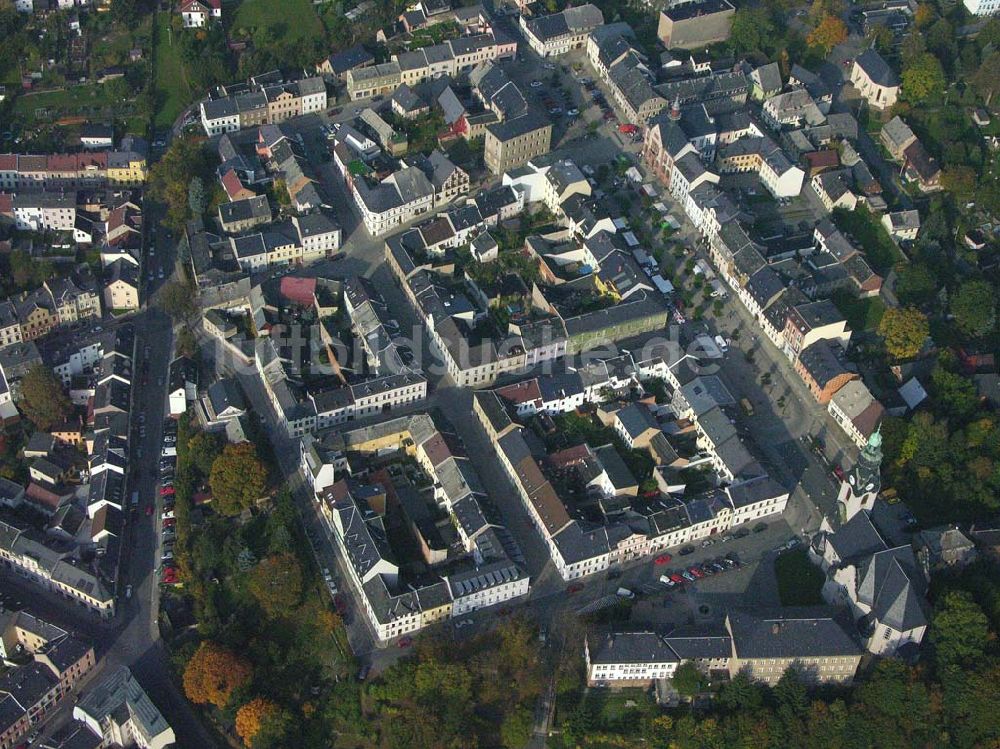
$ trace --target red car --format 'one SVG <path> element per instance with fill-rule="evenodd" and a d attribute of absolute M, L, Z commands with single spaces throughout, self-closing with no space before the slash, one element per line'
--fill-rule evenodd
<path fill-rule="evenodd" d="M 161 488 L 160 493 L 160 497 L 173 496 L 175 493 L 175 489 L 171 486 Z"/>
<path fill-rule="evenodd" d="M 669 554 L 664 554 L 657 557 L 654 561 L 654 565 L 663 565 L 668 563 L 672 560 L 672 556 Z"/>
<path fill-rule="evenodd" d="M 170 528 L 175 526 L 176 522 L 176 518 L 165 518 L 162 522 L 162 528 Z"/>
<path fill-rule="evenodd" d="M 678 573 L 674 573 L 669 576 L 669 579 L 675 583 L 683 585 L 686 581 L 682 575 Z"/>
<path fill-rule="evenodd" d="M 844 470 L 840 465 L 836 465 L 833 470 L 834 475 L 836 476 L 838 480 L 844 480 L 845 474 Z"/>
<path fill-rule="evenodd" d="M 153 511 L 153 507 L 152 504 L 146 506 L 145 511 L 146 516 L 151 516 Z"/>
<path fill-rule="evenodd" d="M 690 566 L 687 571 L 692 575 L 697 578 L 701 578 L 706 577 L 704 573 L 699 567 L 695 566 Z"/>
<path fill-rule="evenodd" d="M 567 587 L 567 593 L 573 594 L 582 591 L 584 586 L 581 584 L 574 584 Z"/>
<path fill-rule="evenodd" d="M 335 607 L 339 614 L 344 615 L 347 610 L 347 604 L 342 594 L 339 593 L 334 596 L 333 600 Z"/>
<path fill-rule="evenodd" d="M 638 128 L 635 124 L 624 123 L 619 125 L 618 129 L 620 133 L 627 134 L 633 134 L 638 132 Z"/>
<path fill-rule="evenodd" d="M 161 583 L 167 585 L 179 584 L 179 577 L 176 568 L 170 567 L 165 567 L 162 573 Z"/>
<path fill-rule="evenodd" d="M 398 641 L 398 648 L 405 648 L 409 647 L 412 643 L 412 638 L 408 637 L 404 637 Z"/>

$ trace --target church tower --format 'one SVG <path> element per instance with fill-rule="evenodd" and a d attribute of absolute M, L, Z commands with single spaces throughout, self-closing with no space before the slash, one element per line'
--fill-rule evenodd
<path fill-rule="evenodd" d="M 882 459 L 882 439 L 878 428 L 869 438 L 868 442 L 862 450 L 858 460 L 850 472 L 841 483 L 838 499 L 838 507 L 841 523 L 845 522 L 862 510 L 870 511 L 880 490 L 880 466 Z"/>

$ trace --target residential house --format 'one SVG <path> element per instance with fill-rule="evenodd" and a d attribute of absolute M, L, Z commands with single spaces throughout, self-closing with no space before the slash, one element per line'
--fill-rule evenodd
<path fill-rule="evenodd" d="M 885 409 L 860 379 L 852 379 L 835 392 L 828 404 L 828 412 L 841 427 L 855 445 L 860 449 L 864 447 L 878 427 L 885 414 Z"/>
<path fill-rule="evenodd" d="M 104 302 L 106 310 L 137 310 L 140 306 L 139 296 L 141 281 L 138 266 L 119 258 L 107 268 L 107 278 L 104 289 Z"/>
<path fill-rule="evenodd" d="M 604 23 L 603 13 L 596 7 L 590 3 L 570 8 L 555 14 L 530 17 L 523 15 L 519 16 L 519 27 L 530 47 L 541 57 L 557 56 L 585 46 L 589 34 Z"/>
<path fill-rule="evenodd" d="M 916 136 L 913 132 L 899 116 L 895 116 L 883 126 L 880 132 L 880 141 L 894 159 L 902 161 L 907 148 L 917 141 Z"/>
<path fill-rule="evenodd" d="M 919 231 L 920 225 L 919 211 L 911 209 L 886 213 L 881 217 L 881 223 L 891 237 L 899 241 L 914 241 Z"/>

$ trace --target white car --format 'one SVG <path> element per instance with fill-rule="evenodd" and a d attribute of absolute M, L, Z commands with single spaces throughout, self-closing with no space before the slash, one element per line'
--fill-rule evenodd
<path fill-rule="evenodd" d="M 541 81 L 537 80 L 533 80 L 530 84 L 531 89 L 532 88 L 539 88 L 543 85 Z"/>

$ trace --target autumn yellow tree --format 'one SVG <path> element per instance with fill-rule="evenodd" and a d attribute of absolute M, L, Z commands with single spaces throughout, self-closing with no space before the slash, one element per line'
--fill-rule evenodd
<path fill-rule="evenodd" d="M 245 659 L 212 641 L 203 641 L 186 666 L 183 676 L 183 685 L 186 696 L 193 702 L 200 704 L 211 704 L 221 709 L 227 705 L 234 690 L 248 684 L 252 677 L 252 665 Z"/>
<path fill-rule="evenodd" d="M 213 493 L 213 506 L 223 515 L 235 515 L 250 507 L 266 493 L 268 479 L 266 468 L 260 459 L 254 446 L 248 442 L 226 445 L 222 453 L 213 462 L 209 478 L 209 483 Z"/>
<path fill-rule="evenodd" d="M 929 3 L 920 3 L 917 8 L 914 14 L 914 22 L 918 29 L 926 29 L 937 18 L 937 14 L 933 5 Z"/>
<path fill-rule="evenodd" d="M 822 49 L 826 55 L 836 46 L 847 40 L 847 27 L 841 19 L 829 14 L 825 14 L 807 38 L 808 44 Z"/>
<path fill-rule="evenodd" d="M 240 707 L 235 718 L 235 728 L 247 747 L 252 747 L 254 738 L 257 736 L 266 720 L 276 715 L 279 710 L 278 706 L 272 701 L 262 697 L 257 697 Z"/>
<path fill-rule="evenodd" d="M 917 355 L 922 347 L 929 334 L 929 325 L 926 315 L 914 308 L 895 308 L 887 310 L 880 321 L 878 328 L 878 333 L 883 339 L 886 351 L 891 358 L 897 360 L 910 358 Z"/>

